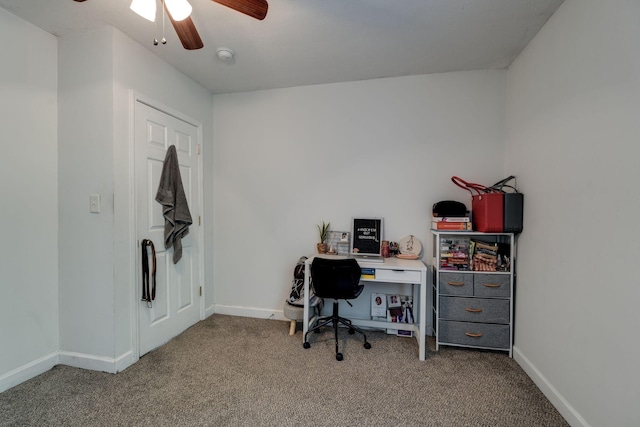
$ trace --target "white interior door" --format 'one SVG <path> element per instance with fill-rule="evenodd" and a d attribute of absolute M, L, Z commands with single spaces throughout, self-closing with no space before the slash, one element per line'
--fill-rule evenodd
<path fill-rule="evenodd" d="M 201 283 L 200 252 L 201 248 L 199 224 L 201 192 L 198 130 L 196 126 L 137 101 L 135 105 L 134 143 L 135 147 L 135 195 L 137 215 L 137 295 L 139 331 L 139 356 L 163 344 L 201 319 L 200 287 Z M 173 248 L 166 250 L 164 244 L 164 219 L 161 206 L 155 199 L 167 150 L 171 145 L 175 145 L 178 156 L 182 181 L 193 222 L 186 237 L 182 239 L 183 253 L 179 263 L 173 264 Z M 151 307 L 141 300 L 142 292 L 142 250 L 140 244 L 143 238 L 153 241 L 156 253 L 156 295 Z"/>

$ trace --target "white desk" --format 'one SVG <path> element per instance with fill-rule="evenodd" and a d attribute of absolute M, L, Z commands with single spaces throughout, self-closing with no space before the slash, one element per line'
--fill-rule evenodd
<path fill-rule="evenodd" d="M 351 319 L 354 325 L 367 327 L 404 330 L 412 331 L 419 344 L 419 360 L 424 361 L 426 353 L 426 320 L 427 266 L 420 260 L 410 260 L 395 258 L 385 258 L 384 263 L 359 261 L 360 268 L 375 269 L 375 279 L 360 279 L 364 282 L 401 283 L 413 285 L 413 302 L 419 301 L 418 312 L 418 317 L 413 324 L 395 323 L 362 319 Z M 316 256 L 332 259 L 343 259 L 347 256 L 335 255 L 316 255 L 308 258 L 305 263 L 304 296 L 305 294 L 303 317 L 303 343 L 304 336 L 309 329 L 309 308 L 308 299 L 309 293 L 310 265 Z"/>

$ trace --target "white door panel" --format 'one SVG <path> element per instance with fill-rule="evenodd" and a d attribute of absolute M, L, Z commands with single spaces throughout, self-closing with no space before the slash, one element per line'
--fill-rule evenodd
<path fill-rule="evenodd" d="M 139 320 L 139 352 L 140 356 L 166 342 L 200 320 L 201 312 L 199 289 L 201 281 L 200 256 L 200 234 L 198 230 L 199 204 L 201 188 L 198 153 L 198 127 L 139 102 L 135 104 L 135 163 L 137 227 L 137 240 L 148 239 L 153 242 L 156 252 L 156 296 L 150 308 L 146 302 L 139 301 L 142 287 L 141 248 L 139 242 L 137 253 Z M 189 234 L 182 239 L 183 251 L 182 257 L 177 264 L 173 264 L 173 248 L 166 250 L 164 246 L 164 225 L 163 208 L 155 199 L 167 149 L 172 145 L 176 146 L 181 177 L 187 201 L 194 223 L 189 228 Z"/>

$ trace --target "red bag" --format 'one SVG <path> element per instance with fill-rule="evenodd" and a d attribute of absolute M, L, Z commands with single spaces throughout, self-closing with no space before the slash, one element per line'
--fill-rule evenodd
<path fill-rule="evenodd" d="M 471 193 L 472 199 L 472 221 L 474 231 L 494 233 L 503 232 L 504 209 L 504 196 L 503 192 L 474 183 L 469 183 L 454 175 L 451 179 L 455 184 Z"/>

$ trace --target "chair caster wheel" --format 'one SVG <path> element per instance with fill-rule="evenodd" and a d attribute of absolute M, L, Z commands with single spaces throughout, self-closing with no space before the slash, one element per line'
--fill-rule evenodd
<path fill-rule="evenodd" d="M 336 353 L 336 360 L 338 361 L 342 361 L 343 359 L 343 354 L 341 353 Z"/>
<path fill-rule="evenodd" d="M 371 344 L 369 342 L 365 342 L 364 344 L 364 348 L 366 349 L 370 349 L 371 348 Z"/>
<path fill-rule="evenodd" d="M 310 344 L 309 342 L 305 342 L 304 341 L 303 346 L 305 349 L 309 349 L 310 348 Z"/>
<path fill-rule="evenodd" d="M 351 328 L 348 330 L 349 335 L 350 334 L 351 335 L 355 334 L 355 330 Z"/>

